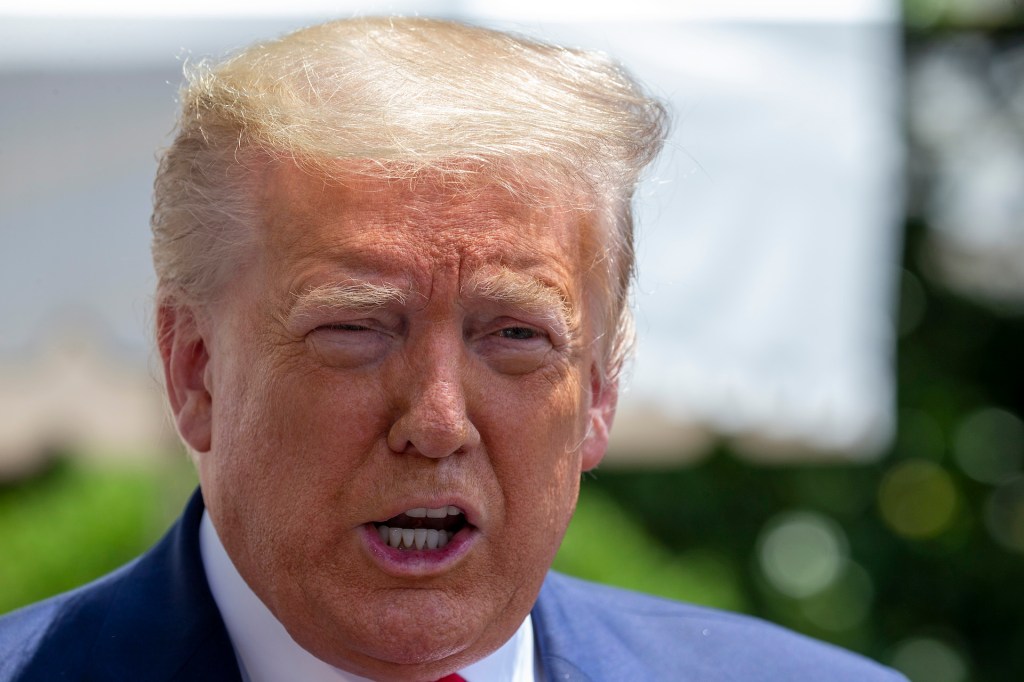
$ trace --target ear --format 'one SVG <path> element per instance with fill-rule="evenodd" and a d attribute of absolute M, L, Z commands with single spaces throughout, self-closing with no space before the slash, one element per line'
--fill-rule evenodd
<path fill-rule="evenodd" d="M 591 371 L 591 404 L 589 408 L 589 418 L 588 431 L 582 445 L 581 471 L 588 471 L 597 466 L 603 458 L 608 448 L 610 430 L 614 419 L 617 403 L 618 391 L 617 380 L 602 379 L 595 365 Z"/>
<path fill-rule="evenodd" d="M 181 437 L 194 452 L 205 452 L 210 449 L 212 433 L 212 397 L 209 378 L 210 365 L 207 341 L 204 337 L 195 313 L 189 306 L 165 304 L 159 307 L 157 314 L 158 344 L 162 360 L 167 393 L 178 431 Z"/>

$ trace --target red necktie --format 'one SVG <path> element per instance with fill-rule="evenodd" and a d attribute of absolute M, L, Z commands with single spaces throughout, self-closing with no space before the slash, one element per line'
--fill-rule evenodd
<path fill-rule="evenodd" d="M 437 680 L 436 682 L 465 682 L 464 678 L 457 674 L 453 673 Z"/>

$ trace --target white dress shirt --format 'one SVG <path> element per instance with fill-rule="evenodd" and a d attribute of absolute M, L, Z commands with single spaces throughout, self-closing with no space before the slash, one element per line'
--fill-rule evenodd
<path fill-rule="evenodd" d="M 204 511 L 200 529 L 200 551 L 208 583 L 233 645 L 244 682 L 365 682 L 366 678 L 338 669 L 315 657 L 296 643 L 281 624 L 244 581 L 227 554 L 208 514 Z M 539 668 L 535 669 L 534 640 L 531 618 L 528 614 L 519 629 L 504 645 L 490 655 L 458 672 L 467 682 L 542 682 Z"/>

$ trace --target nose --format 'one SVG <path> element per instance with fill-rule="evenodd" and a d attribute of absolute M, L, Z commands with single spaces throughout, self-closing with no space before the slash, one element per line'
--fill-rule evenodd
<path fill-rule="evenodd" d="M 398 380 L 399 403 L 402 407 L 387 436 L 388 447 L 394 452 L 418 454 L 435 459 L 442 458 L 471 449 L 480 444 L 480 435 L 468 413 L 464 387 L 465 371 L 452 349 L 436 349 L 431 352 L 421 353 L 409 363 L 409 372 Z"/>

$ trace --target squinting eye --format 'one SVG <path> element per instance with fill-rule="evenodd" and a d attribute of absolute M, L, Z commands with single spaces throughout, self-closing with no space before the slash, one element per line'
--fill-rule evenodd
<path fill-rule="evenodd" d="M 364 324 L 360 321 L 325 324 L 317 327 L 307 335 L 307 342 L 318 358 L 325 365 L 340 368 L 355 368 L 364 366 L 379 361 L 389 350 L 391 336 L 385 331 L 381 331 L 379 323 L 370 320 Z"/>
<path fill-rule="evenodd" d="M 532 328 L 524 327 L 509 327 L 501 329 L 496 334 L 502 338 L 517 340 L 529 340 L 542 335 Z"/>
<path fill-rule="evenodd" d="M 324 329 L 340 331 L 363 331 L 368 330 L 368 327 L 356 324 L 332 324 L 330 325 L 326 325 L 322 328 Z"/>

